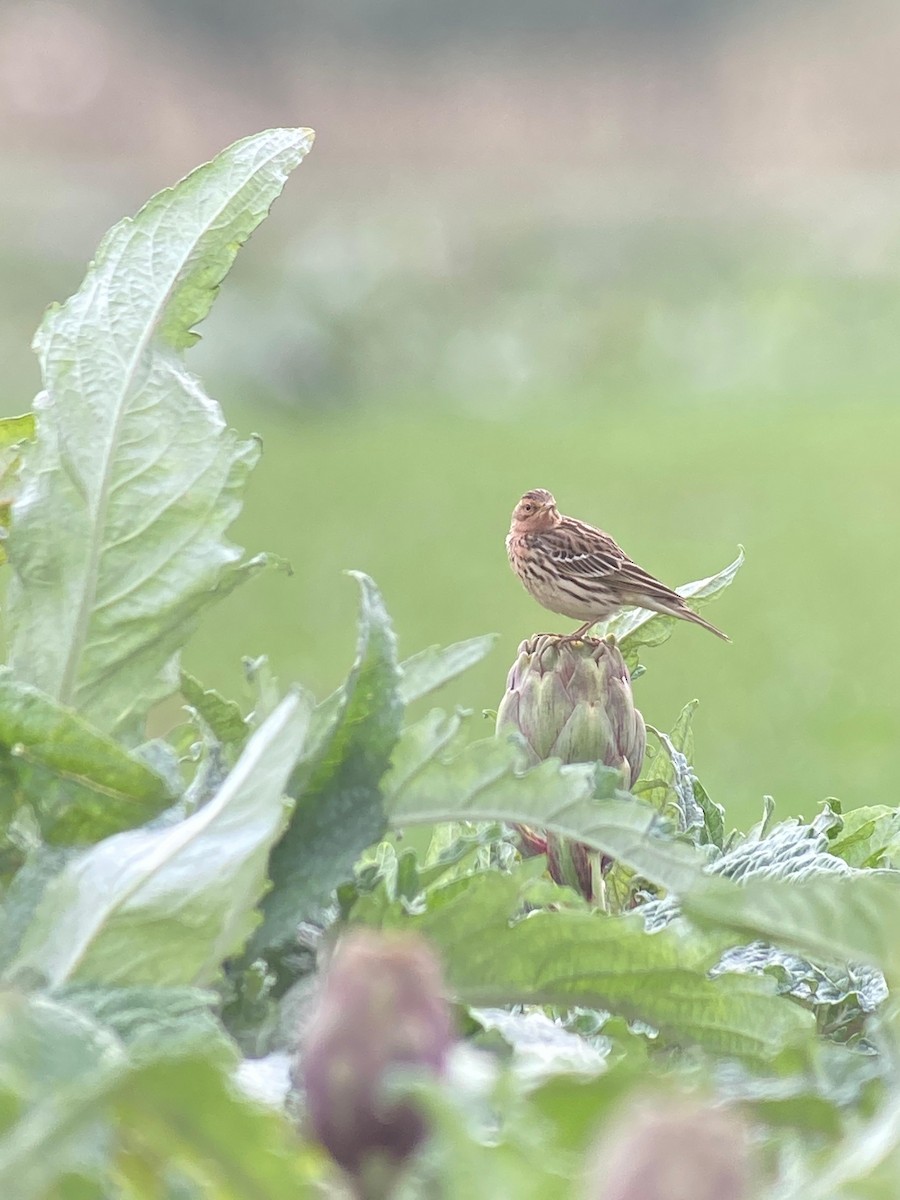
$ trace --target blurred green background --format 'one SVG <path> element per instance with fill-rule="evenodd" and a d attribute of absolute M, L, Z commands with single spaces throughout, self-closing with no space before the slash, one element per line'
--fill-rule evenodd
<path fill-rule="evenodd" d="M 236 594 L 205 622 L 187 662 L 207 683 L 241 693 L 241 655 L 268 653 L 278 675 L 326 693 L 343 677 L 353 653 L 356 594 L 344 568 L 368 570 L 383 589 L 404 653 L 493 630 L 501 635 L 493 656 L 447 691 L 444 702 L 480 710 L 495 707 L 520 638 L 568 624 L 538 610 L 507 569 L 503 542 L 513 504 L 527 487 L 552 488 L 563 509 L 608 529 L 640 563 L 673 585 L 715 572 L 744 544 L 748 565 L 709 616 L 733 636 L 731 647 L 688 625 L 645 659 L 649 671 L 635 686 L 646 720 L 666 728 L 696 695 L 697 771 L 735 824 L 747 826 L 771 792 L 782 816 L 810 812 L 827 795 L 851 805 L 894 802 L 893 771 L 900 721 L 896 679 L 900 420 L 900 125 L 900 11 L 884 3 L 603 3 L 359 4 L 359 0 L 73 4 L 31 0 L 0 11 L 0 151 L 3 161 L 0 333 L 4 413 L 25 410 L 39 382 L 28 342 L 46 304 L 73 291 L 103 230 L 157 190 L 238 137 L 273 124 L 312 124 L 319 142 L 226 284 L 191 362 L 238 429 L 261 433 L 266 448 L 235 536 L 250 549 L 272 549 L 293 562 L 294 576 L 270 574 Z"/>

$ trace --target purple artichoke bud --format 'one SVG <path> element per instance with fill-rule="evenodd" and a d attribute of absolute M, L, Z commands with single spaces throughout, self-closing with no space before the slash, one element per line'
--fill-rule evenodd
<path fill-rule="evenodd" d="M 509 674 L 506 693 L 498 709 L 497 732 L 515 728 L 524 736 L 532 764 L 551 757 L 560 757 L 565 763 L 598 761 L 621 771 L 625 787 L 631 787 L 638 778 L 644 758 L 646 739 L 643 718 L 634 705 L 629 672 L 618 648 L 608 641 L 563 642 L 546 635 L 520 645 L 516 661 Z"/>
<path fill-rule="evenodd" d="M 306 1107 L 312 1132 L 339 1165 L 356 1178 L 360 1196 L 376 1193 L 364 1185 L 367 1179 L 388 1177 L 415 1149 L 427 1134 L 426 1120 L 410 1100 L 392 1100 L 385 1093 L 385 1082 L 394 1068 L 413 1068 L 434 1075 L 441 1074 L 454 1037 L 439 964 L 428 944 L 417 935 L 360 929 L 347 933 L 339 943 L 327 971 L 304 1037 L 297 1073 L 306 1095 Z"/>
<path fill-rule="evenodd" d="M 597 1148 L 590 1171 L 585 1200 L 749 1200 L 754 1193 L 746 1127 L 737 1114 L 694 1102 L 674 1099 L 631 1106 Z"/>

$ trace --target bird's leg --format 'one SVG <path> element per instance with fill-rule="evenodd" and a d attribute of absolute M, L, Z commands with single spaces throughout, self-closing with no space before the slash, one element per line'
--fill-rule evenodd
<path fill-rule="evenodd" d="M 559 643 L 572 643 L 580 640 L 584 640 L 589 630 L 598 622 L 595 618 L 585 623 L 573 632 L 566 635 L 562 635 L 559 639 Z"/>

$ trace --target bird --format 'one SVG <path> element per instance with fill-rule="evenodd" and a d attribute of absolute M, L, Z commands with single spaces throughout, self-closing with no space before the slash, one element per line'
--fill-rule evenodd
<path fill-rule="evenodd" d="M 506 544 L 510 565 L 530 595 L 549 611 L 584 622 L 577 630 L 560 638 L 567 643 L 584 638 L 592 626 L 610 616 L 623 606 L 635 606 L 695 623 L 728 642 L 730 637 L 690 609 L 680 595 L 637 565 L 608 534 L 580 520 L 560 514 L 552 492 L 539 488 L 524 492 L 513 512 Z"/>

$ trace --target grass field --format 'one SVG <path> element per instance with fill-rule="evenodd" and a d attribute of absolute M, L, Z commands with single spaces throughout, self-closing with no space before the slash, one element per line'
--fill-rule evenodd
<path fill-rule="evenodd" d="M 889 409 L 808 409 L 728 412 L 653 410 L 558 422 L 551 418 L 501 426 L 458 416 L 362 415 L 301 426 L 264 412 L 231 414 L 262 432 L 266 449 L 238 533 L 246 546 L 272 549 L 292 560 L 296 574 L 263 577 L 225 603 L 194 641 L 189 663 L 209 681 L 232 691 L 240 685 L 238 657 L 266 652 L 283 680 L 299 680 L 321 693 L 335 686 L 352 657 L 355 588 L 342 569 L 363 568 L 378 580 L 394 618 L 403 653 L 493 630 L 501 636 L 492 657 L 447 690 L 442 702 L 480 709 L 496 707 L 518 640 L 534 631 L 568 626 L 535 607 L 508 570 L 503 542 L 512 503 L 527 486 L 549 486 L 568 510 L 607 527 L 647 567 L 675 584 L 711 573 L 730 561 L 739 542 L 746 546 L 747 566 L 710 615 L 734 637 L 730 647 L 694 628 L 680 626 L 668 645 L 646 652 L 647 673 L 635 686 L 647 721 L 666 728 L 687 699 L 702 699 L 696 720 L 698 769 L 710 790 L 743 825 L 756 818 L 764 792 L 774 794 L 781 816 L 810 811 L 825 796 L 838 796 L 847 806 L 892 801 L 890 789 L 900 716 L 896 677 L 896 586 L 900 572 L 896 534 L 900 487 L 896 466 L 900 413 Z"/>

